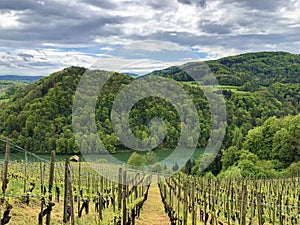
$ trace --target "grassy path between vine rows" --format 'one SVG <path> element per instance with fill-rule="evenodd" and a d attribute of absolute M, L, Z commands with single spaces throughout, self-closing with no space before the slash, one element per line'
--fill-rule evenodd
<path fill-rule="evenodd" d="M 140 215 L 140 218 L 137 218 L 136 223 L 138 225 L 170 225 L 170 221 L 168 216 L 165 212 L 164 210 L 164 206 L 162 202 L 159 190 L 157 184 L 152 184 L 150 187 L 147 201 L 145 202 Z"/>

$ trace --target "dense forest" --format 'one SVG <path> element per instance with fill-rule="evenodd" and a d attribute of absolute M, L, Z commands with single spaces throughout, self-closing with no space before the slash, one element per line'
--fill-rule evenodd
<path fill-rule="evenodd" d="M 210 69 L 216 76 L 221 85 L 227 108 L 227 122 L 226 135 L 222 146 L 222 150 L 216 160 L 208 169 L 215 174 L 221 173 L 227 176 L 237 173 L 241 176 L 272 176 L 278 172 L 295 165 L 300 159 L 299 138 L 300 130 L 300 56 L 281 52 L 264 52 L 260 53 L 250 53 L 206 62 Z M 17 90 L 8 102 L 1 103 L 0 120 L 0 134 L 10 138 L 23 147 L 33 152 L 40 153 L 49 153 L 52 149 L 59 153 L 78 153 L 79 149 L 85 149 L 91 153 L 99 151 L 95 146 L 97 135 L 89 135 L 89 142 L 83 138 L 81 143 L 76 143 L 72 129 L 72 104 L 77 86 L 86 69 L 78 67 L 71 67 L 58 72 Z M 168 102 L 160 98 L 150 97 L 136 103 L 130 114 L 130 127 L 135 136 L 142 139 L 149 137 L 150 133 L 148 122 L 155 117 L 163 118 L 167 126 L 167 132 L 166 137 L 159 146 L 160 149 L 168 149 L 176 146 L 180 132 L 180 118 L 174 107 Z M 126 148 L 119 140 L 113 131 L 110 117 L 111 109 L 118 92 L 135 79 L 126 75 L 114 73 L 104 86 L 97 101 L 96 114 L 96 122 L 99 136 L 107 149 L 112 153 Z M 196 141 L 199 148 L 206 146 L 211 130 L 210 120 L 211 116 L 207 99 L 201 88 L 194 84 L 189 76 L 178 67 L 172 67 L 164 70 L 151 72 L 148 76 L 162 76 L 176 80 L 191 97 L 198 113 L 201 131 L 199 140 L 192 140 L 188 138 L 184 141 L 191 144 Z M 188 173 L 198 173 L 191 168 L 199 162 L 190 162 Z"/>
<path fill-rule="evenodd" d="M 252 83 L 265 86 L 269 86 L 277 82 L 284 83 L 300 83 L 300 55 L 283 52 L 262 52 L 258 53 L 248 53 L 240 55 L 223 58 L 216 60 L 207 61 L 206 63 L 210 69 L 215 75 L 221 85 L 233 85 L 242 86 L 248 83 L 252 84 Z M 178 81 L 192 81 L 192 78 L 187 75 L 179 66 L 174 66 L 163 70 L 155 71 L 149 74 L 158 75 L 174 79 Z"/>

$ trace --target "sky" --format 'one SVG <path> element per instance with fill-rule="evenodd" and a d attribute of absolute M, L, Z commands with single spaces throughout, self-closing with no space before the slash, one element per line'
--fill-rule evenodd
<path fill-rule="evenodd" d="M 118 67 L 128 67 L 127 72 L 143 74 L 152 69 L 158 69 L 174 64 L 180 64 L 192 60 L 206 60 L 255 51 L 287 51 L 296 54 L 300 54 L 300 0 L 143 0 L 71 0 L 0 0 L 0 75 L 12 74 L 21 75 L 46 75 L 69 66 L 82 66 L 90 69 L 96 64 L 108 69 L 121 69 Z M 133 69 L 127 65 L 135 65 Z"/>

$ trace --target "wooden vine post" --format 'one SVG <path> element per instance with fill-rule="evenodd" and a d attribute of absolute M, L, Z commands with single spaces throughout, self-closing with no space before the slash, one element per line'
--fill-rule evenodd
<path fill-rule="evenodd" d="M 196 208 L 195 193 L 195 181 L 193 178 L 192 183 L 191 192 L 191 196 L 192 212 L 192 225 L 196 225 L 197 224 L 196 217 Z"/>
<path fill-rule="evenodd" d="M 77 205 L 78 209 L 78 215 L 80 210 L 81 194 L 80 196 L 81 190 L 81 162 L 78 162 L 78 189 L 77 193 L 78 192 L 77 196 L 78 206 Z"/>
<path fill-rule="evenodd" d="M 2 181 L 2 194 L 5 194 L 7 187 L 8 182 L 7 178 L 8 168 L 9 159 L 10 151 L 10 146 L 7 142 L 6 147 L 5 154 L 4 169 L 3 167 Z M 4 196 L 1 200 L 2 204 L 4 201 Z"/>
<path fill-rule="evenodd" d="M 119 168 L 118 181 L 118 207 L 119 211 L 121 210 L 122 198 L 122 168 Z"/>
<path fill-rule="evenodd" d="M 64 196 L 64 204 L 63 223 L 65 224 L 71 219 L 71 225 L 75 225 L 74 211 L 73 200 L 72 189 L 71 176 L 70 159 L 68 158 L 66 158 L 65 167 L 65 182 L 64 187 L 65 185 Z"/>
<path fill-rule="evenodd" d="M 123 220 L 123 221 L 122 225 L 126 225 L 127 223 L 127 208 L 126 204 L 127 200 L 127 173 L 128 172 L 124 171 L 123 176 L 123 206 L 122 204 L 123 208 L 122 214 Z"/>
<path fill-rule="evenodd" d="M 240 225 L 246 225 L 246 221 L 247 209 L 247 185 L 245 184 L 243 184 L 242 189 L 242 193 L 241 206 L 241 210 Z"/>
<path fill-rule="evenodd" d="M 100 179 L 100 187 L 99 202 L 99 218 L 102 222 L 103 218 L 103 199 L 104 193 L 103 180 L 103 176 L 101 176 Z"/>
<path fill-rule="evenodd" d="M 257 197 L 258 213 L 258 219 L 259 225 L 263 225 L 263 215 L 262 217 L 263 213 L 263 208 L 262 201 L 262 197 L 260 192 L 257 193 Z"/>
<path fill-rule="evenodd" d="M 43 164 L 40 160 L 40 177 L 41 197 L 42 195 L 41 200 L 41 208 L 40 213 L 38 219 L 38 224 L 41 225 L 43 224 L 43 220 L 42 215 L 43 213 L 45 200 L 43 196 L 44 196 L 44 169 Z"/>
<path fill-rule="evenodd" d="M 55 161 L 55 151 L 52 151 L 51 154 L 50 168 L 49 183 L 48 192 L 49 190 L 49 204 L 51 204 L 52 200 L 52 191 L 54 179 L 54 175 Z M 52 207 L 51 207 L 47 214 L 46 219 L 46 224 L 49 225 L 50 225 L 51 215 L 51 213 Z"/>
<path fill-rule="evenodd" d="M 187 179 L 185 182 L 186 186 L 185 184 L 185 189 L 183 190 L 184 192 L 184 201 L 183 205 L 184 203 L 183 216 L 183 225 L 187 225 L 188 213 L 188 192 L 187 188 L 189 184 L 187 183 Z"/>
<path fill-rule="evenodd" d="M 51 153 L 50 168 L 48 192 L 49 192 L 49 201 L 47 205 L 45 203 L 45 195 L 44 197 L 46 190 L 44 185 L 45 177 L 45 165 L 43 166 L 41 161 L 40 165 L 41 189 L 41 196 L 42 194 L 41 203 L 41 210 L 38 217 L 38 224 L 41 225 L 43 224 L 43 218 L 46 214 L 46 225 L 50 225 L 51 215 L 51 213 L 53 206 L 56 204 L 52 202 L 52 191 L 54 179 L 54 171 L 55 157 L 55 153 L 53 150 Z M 44 210 L 44 205 L 46 205 L 46 207 Z"/>
<path fill-rule="evenodd" d="M 180 173 L 178 176 L 178 186 L 177 184 L 178 188 L 178 192 L 177 199 L 178 199 L 177 204 L 177 211 L 178 225 L 180 221 L 179 222 L 180 216 L 180 209 L 181 195 L 181 188 L 180 177 Z"/>
<path fill-rule="evenodd" d="M 25 152 L 25 156 L 24 167 L 24 182 L 23 193 L 26 194 L 27 179 L 27 165 L 28 161 L 27 152 Z"/>

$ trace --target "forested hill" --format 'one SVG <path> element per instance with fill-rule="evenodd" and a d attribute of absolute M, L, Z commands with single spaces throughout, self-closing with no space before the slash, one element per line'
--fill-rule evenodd
<path fill-rule="evenodd" d="M 300 55 L 283 52 L 261 52 L 257 53 L 248 53 L 240 55 L 223 58 L 216 60 L 207 61 L 206 63 L 210 69 L 215 75 L 221 85 L 228 85 L 241 86 L 248 82 L 259 85 L 269 86 L 277 82 L 284 83 L 300 83 Z M 161 70 L 155 71 L 150 74 L 172 78 L 178 81 L 191 81 L 190 77 L 178 67 L 176 66 Z"/>
<path fill-rule="evenodd" d="M 12 139 L 21 146 L 33 152 L 43 153 L 47 153 L 52 150 L 56 150 L 59 153 L 71 153 L 78 152 L 78 148 L 75 142 L 72 131 L 72 105 L 75 92 L 79 82 L 86 69 L 79 67 L 71 67 L 52 74 L 36 82 L 18 90 L 11 98 L 8 102 L 1 103 L 0 120 L 0 135 L 8 137 Z M 128 84 L 133 78 L 115 73 L 104 88 L 103 93 L 103 99 L 108 99 L 110 92 L 113 96 L 122 84 Z M 107 141 L 111 140 L 109 135 L 106 136 Z M 109 112 L 107 108 L 102 109 Z M 103 117 L 105 122 L 106 116 L 101 116 Z"/>
<path fill-rule="evenodd" d="M 84 137 L 80 143 L 76 143 L 72 131 L 72 105 L 75 91 L 80 80 L 86 69 L 78 67 L 70 67 L 45 77 L 34 83 L 21 88 L 7 101 L 0 103 L 0 135 L 10 138 L 22 147 L 37 153 L 49 153 L 52 149 L 59 153 L 79 153 L 78 145 L 91 153 L 97 151 L 94 145 L 97 135 L 90 136 L 87 142 Z M 263 126 L 266 121 L 273 116 L 280 118 L 290 115 L 296 115 L 300 113 L 300 84 L 286 81 L 299 81 L 297 56 L 286 53 L 251 53 L 208 62 L 211 66 L 214 62 L 219 72 L 223 66 L 230 76 L 230 71 L 235 67 L 235 71 L 250 71 L 249 67 L 245 66 L 256 60 L 275 61 L 281 61 L 282 69 L 282 74 L 268 77 L 261 73 L 246 76 L 256 76 L 258 81 L 269 83 L 269 86 L 263 86 L 259 89 L 249 90 L 234 86 L 222 86 L 227 108 L 227 124 L 226 135 L 223 143 L 224 155 L 230 147 L 236 146 L 234 153 L 240 151 L 245 140 L 249 139 L 248 132 L 256 127 Z M 144 139 L 149 137 L 150 132 L 148 124 L 153 117 L 161 117 L 166 121 L 167 129 L 166 137 L 159 146 L 160 149 L 171 149 L 175 147 L 178 141 L 181 130 L 180 118 L 174 107 L 163 99 L 151 97 L 137 103 L 133 108 L 130 114 L 130 128 L 137 138 Z M 110 79 L 104 86 L 99 96 L 95 112 L 98 134 L 106 148 L 112 153 L 125 148 L 114 133 L 111 122 L 110 112 L 115 99 L 119 91 L 135 78 L 112 72 L 104 72 L 112 75 Z M 188 138 L 184 141 L 191 144 L 196 141 L 198 147 L 206 146 L 210 131 L 210 109 L 206 98 L 200 87 L 189 82 L 181 82 L 179 83 L 191 97 L 198 112 L 201 131 L 199 141 Z M 221 159 L 217 157 L 217 163 L 211 168 L 214 173 L 221 172 Z M 286 167 L 299 158 L 292 158 L 285 161 L 282 167 Z M 273 151 L 271 144 L 267 143 L 263 152 Z M 257 62 L 255 71 L 263 71 L 263 65 Z M 264 160 L 265 156 L 251 149 L 245 149 L 253 152 Z M 286 60 L 286 66 L 285 70 L 288 74 L 283 74 L 284 60 Z M 260 137 L 264 138 L 263 133 L 255 133 Z M 232 79 L 237 77 L 237 72 L 232 74 Z M 170 72 L 170 76 L 174 77 L 175 72 Z M 270 59 L 266 56 L 270 54 Z M 82 133 L 83 138 L 86 133 Z M 282 56 L 286 57 L 279 60 Z M 275 64 L 274 69 L 278 68 Z M 235 83 L 226 83 L 232 85 Z M 295 71 L 294 75 L 291 71 Z"/>

